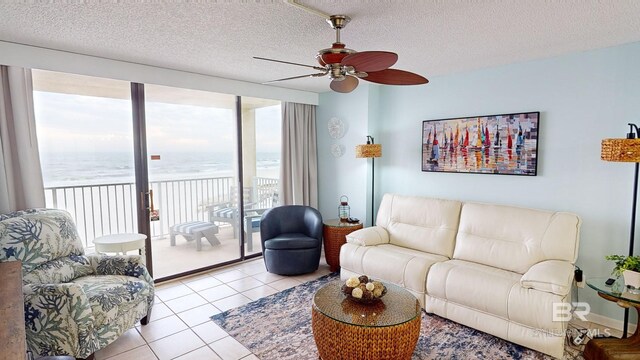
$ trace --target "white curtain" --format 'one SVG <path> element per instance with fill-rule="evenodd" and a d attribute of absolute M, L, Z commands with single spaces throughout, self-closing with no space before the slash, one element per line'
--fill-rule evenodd
<path fill-rule="evenodd" d="M 32 78 L 30 69 L 0 65 L 0 208 L 0 213 L 3 213 L 30 208 L 45 207 L 45 200 L 36 133 L 34 113 Z"/>
<path fill-rule="evenodd" d="M 280 192 L 282 205 L 306 205 L 317 208 L 318 204 L 317 163 L 316 128 L 316 105 L 311 105 L 285 102 L 283 106 L 282 141 L 281 181 Z"/>

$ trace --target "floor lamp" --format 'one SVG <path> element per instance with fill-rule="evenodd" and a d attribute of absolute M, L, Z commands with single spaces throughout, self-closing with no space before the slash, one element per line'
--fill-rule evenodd
<path fill-rule="evenodd" d="M 636 138 L 640 135 L 638 128 L 635 124 L 629 123 L 630 130 L 625 139 L 606 139 L 602 140 L 601 149 L 601 159 L 606 161 L 623 162 L 631 162 L 635 163 L 635 172 L 633 190 L 633 202 L 631 216 L 631 221 L 629 247 L 629 256 L 634 256 L 634 244 L 638 187 L 638 180 L 640 164 L 640 139 Z M 623 339 L 627 337 L 627 332 L 629 313 L 629 309 L 626 307 L 624 317 Z"/>
<path fill-rule="evenodd" d="M 382 157 L 382 145 L 374 143 L 374 137 L 367 135 L 367 143 L 364 145 L 357 145 L 355 150 L 356 154 L 356 158 L 372 158 L 372 171 L 371 206 L 371 226 L 374 226 L 374 180 L 375 176 L 374 172 L 375 168 L 374 163 L 375 158 Z"/>

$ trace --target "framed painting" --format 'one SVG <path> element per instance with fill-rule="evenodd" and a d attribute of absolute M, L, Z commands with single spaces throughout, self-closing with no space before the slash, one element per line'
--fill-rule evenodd
<path fill-rule="evenodd" d="M 519 113 L 430 120 L 422 121 L 422 171 L 431 172 L 478 173 L 487 174 L 518 175 L 533 176 L 537 175 L 539 126 L 540 112 Z"/>

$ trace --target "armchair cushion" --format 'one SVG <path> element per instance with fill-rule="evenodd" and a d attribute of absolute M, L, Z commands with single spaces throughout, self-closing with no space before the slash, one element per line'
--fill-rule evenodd
<path fill-rule="evenodd" d="M 39 266 L 32 271 L 23 275 L 23 284 L 47 284 L 66 283 L 76 278 L 83 276 L 94 274 L 94 269 L 91 265 L 88 258 L 83 255 L 70 255 L 70 256 L 57 259 L 50 261 Z"/>
<path fill-rule="evenodd" d="M 135 324 L 138 320 L 146 314 L 146 301 L 142 302 L 139 299 L 145 299 L 153 295 L 153 289 L 151 285 L 145 281 L 140 279 L 121 275 L 91 275 L 76 279 L 72 282 L 80 286 L 87 298 L 95 320 L 95 326 L 99 328 L 104 327 L 110 328 L 120 323 L 130 322 Z M 122 317 L 128 318 L 128 321 L 123 321 Z"/>
<path fill-rule="evenodd" d="M 372 227 L 364 228 L 353 232 L 347 235 L 346 238 L 347 243 L 362 246 L 372 246 L 384 244 L 388 244 L 390 240 L 389 238 L 389 234 L 386 229 L 380 226 L 374 226 Z"/>
<path fill-rule="evenodd" d="M 114 256 L 100 255 L 87 255 L 93 269 L 97 275 L 124 275 L 147 280 L 149 283 L 153 283 L 153 279 L 150 276 L 143 262 L 142 256 L 138 255 L 119 255 Z"/>
<path fill-rule="evenodd" d="M 574 273 L 574 265 L 566 261 L 556 260 L 546 260 L 538 263 L 532 266 L 522 277 L 520 281 L 522 287 L 534 289 L 563 296 L 569 293 L 573 279 Z"/>
<path fill-rule="evenodd" d="M 4 216 L 0 224 L 0 261 L 13 261 L 17 260 L 22 261 L 23 273 L 27 273 L 42 265 L 49 266 L 47 263 L 53 260 L 74 255 L 84 255 L 84 249 L 72 219 L 67 211 L 50 209 L 17 212 L 18 216 Z M 67 265 L 75 265 L 71 263 Z"/>
<path fill-rule="evenodd" d="M 135 278 L 144 281 L 150 288 L 150 293 L 141 293 L 140 296 L 146 296 L 146 302 L 150 310 L 152 308 L 154 300 L 154 281 L 143 262 L 142 256 L 138 255 L 106 256 L 104 255 L 92 255 L 88 257 L 94 270 L 96 275 L 122 275 L 131 278 Z"/>
<path fill-rule="evenodd" d="M 265 249 L 301 249 L 318 248 L 319 240 L 315 238 L 309 237 L 303 234 L 297 233 L 289 233 L 285 234 L 281 234 L 264 242 Z"/>

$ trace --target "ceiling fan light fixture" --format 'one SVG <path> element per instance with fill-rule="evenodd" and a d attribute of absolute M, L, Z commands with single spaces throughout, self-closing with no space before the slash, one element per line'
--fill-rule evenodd
<path fill-rule="evenodd" d="M 374 83 L 389 85 L 416 85 L 425 84 L 429 81 L 421 75 L 402 70 L 389 68 L 398 61 L 398 54 L 387 51 L 367 51 L 359 52 L 346 48 L 346 45 L 340 42 L 340 30 L 346 26 L 351 19 L 345 15 L 331 15 L 327 21 L 336 32 L 336 40 L 330 48 L 319 50 L 316 55 L 316 59 L 321 66 L 314 66 L 267 58 L 255 57 L 257 59 L 313 68 L 321 72 L 319 73 L 297 76 L 274 80 L 267 83 L 310 77 L 320 77 L 328 75 L 331 80 L 330 88 L 335 91 L 345 93 L 351 92 L 358 86 L 359 78 Z"/>
<path fill-rule="evenodd" d="M 340 80 L 335 79 L 331 82 L 330 87 L 333 91 L 344 93 L 348 93 L 354 90 L 358 85 L 359 81 L 356 77 L 352 76 L 342 76 L 344 77 Z"/>

